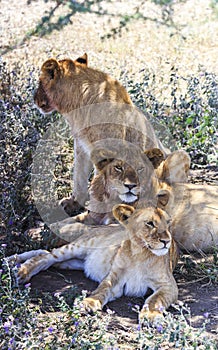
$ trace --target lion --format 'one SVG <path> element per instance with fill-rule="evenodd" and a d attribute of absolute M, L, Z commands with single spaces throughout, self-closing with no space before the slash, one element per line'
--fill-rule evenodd
<path fill-rule="evenodd" d="M 152 196 L 152 191 L 153 185 L 152 183 L 154 167 L 148 158 L 152 156 L 155 161 L 155 167 L 159 166 L 164 158 L 163 152 L 156 148 L 143 152 L 139 148 L 132 145 L 122 143 L 122 147 L 117 150 L 117 146 L 107 148 L 95 147 L 91 154 L 91 160 L 97 170 L 97 174 L 93 178 L 89 190 L 89 204 L 85 212 L 73 217 L 65 220 L 71 223 L 76 222 L 81 222 L 90 225 L 107 225 L 116 221 L 112 213 L 113 205 L 121 203 L 136 206 L 141 195 L 148 198 Z M 145 185 L 143 190 L 142 183 Z M 143 173 L 143 177 L 141 177 L 142 171 Z"/>
<path fill-rule="evenodd" d="M 60 232 L 61 227 L 78 222 L 90 225 L 107 225 L 116 222 L 111 210 L 115 204 L 130 204 L 136 207 L 140 198 L 148 200 L 156 195 L 156 177 L 160 180 L 165 181 L 170 184 L 176 182 L 187 183 L 190 164 L 190 157 L 185 151 L 181 150 L 172 152 L 164 161 L 164 153 L 159 148 L 153 148 L 143 152 L 132 144 L 126 144 L 122 143 L 122 148 L 109 148 L 95 147 L 91 153 L 91 159 L 98 172 L 93 178 L 89 190 L 90 201 L 87 210 L 80 214 L 51 225 L 51 229 L 55 232 Z M 65 237 L 70 242 L 73 238 L 72 234 L 70 240 Z"/>
<path fill-rule="evenodd" d="M 170 155 L 159 165 L 151 175 L 149 180 L 148 166 L 141 167 L 142 171 L 140 174 L 140 195 L 137 201 L 130 204 L 137 208 L 144 197 L 151 201 L 156 205 L 167 212 L 172 218 L 171 230 L 173 237 L 182 251 L 195 252 L 203 251 L 205 253 L 214 251 L 218 245 L 218 187 L 214 185 L 201 185 L 185 183 L 186 177 L 186 171 L 188 163 L 184 162 L 180 168 L 176 162 L 176 158 L 178 155 L 178 161 L 181 160 L 182 152 L 177 153 Z M 66 241 L 70 241 L 79 236 L 89 232 L 95 235 L 96 225 L 92 226 L 88 226 L 83 218 L 87 215 L 87 217 L 92 216 L 91 212 L 87 213 L 82 217 L 69 218 L 57 223 L 50 227 L 57 233 L 59 237 L 63 237 Z M 119 193 L 115 183 L 111 177 L 111 172 L 110 168 L 114 162 L 108 162 L 103 169 L 102 176 L 106 180 L 105 183 L 110 183 L 111 189 L 113 196 Z M 92 193 L 90 197 L 95 195 L 100 200 L 101 191 L 96 193 Z M 155 157 L 151 157 L 151 149 L 149 161 L 156 162 Z M 163 180 L 159 179 L 156 175 L 157 172 L 163 176 Z M 107 231 L 107 226 L 102 226 L 102 233 Z M 112 232 L 117 230 L 116 225 L 110 228 Z M 97 180 L 101 177 L 100 173 L 93 181 Z M 184 160 L 188 161 L 188 157 L 184 157 Z M 165 170 L 161 174 L 161 168 Z M 166 174 L 170 173 L 170 177 Z"/>
<path fill-rule="evenodd" d="M 212 185 L 200 185 L 188 183 L 177 183 L 170 185 L 165 182 L 161 182 L 158 187 L 159 195 L 159 206 L 166 211 L 172 218 L 171 230 L 173 237 L 178 244 L 181 250 L 189 252 L 211 252 L 217 249 L 218 243 L 218 186 Z"/>
<path fill-rule="evenodd" d="M 18 263 L 22 263 L 18 271 L 18 282 L 23 283 L 29 281 L 31 277 L 53 265 L 59 268 L 79 270 L 84 270 L 86 276 L 100 283 L 96 290 L 82 302 L 82 308 L 88 312 L 94 312 L 102 309 L 105 304 L 124 295 L 131 296 L 144 296 L 149 287 L 154 293 L 146 299 L 140 314 L 140 321 L 146 317 L 149 321 L 154 321 L 161 316 L 164 310 L 177 300 L 178 294 L 177 285 L 172 273 L 178 258 L 178 252 L 176 244 L 172 238 L 169 230 L 170 218 L 166 212 L 149 204 L 144 204 L 144 208 L 138 209 L 126 204 L 118 204 L 113 209 L 113 214 L 120 224 L 124 226 L 124 231 L 117 230 L 107 233 L 97 230 L 94 236 L 89 233 L 79 238 L 70 244 L 54 249 L 50 252 L 45 250 L 32 251 L 8 258 L 9 262 L 15 261 Z"/>
<path fill-rule="evenodd" d="M 41 68 L 41 73 L 38 86 L 34 95 L 34 100 L 36 105 L 42 113 L 50 113 L 54 111 L 60 112 L 70 124 L 74 141 L 74 152 L 73 193 L 71 198 L 62 200 L 62 205 L 64 209 L 69 215 L 73 215 L 83 209 L 88 198 L 88 183 L 89 175 L 93 167 L 90 155 L 96 141 L 110 139 L 115 143 L 121 140 L 137 145 L 142 150 L 144 150 L 156 147 L 161 149 L 165 156 L 170 153 L 161 143 L 156 136 L 152 127 L 144 115 L 134 106 L 126 89 L 116 80 L 111 77 L 107 74 L 95 69 L 88 67 L 88 61 L 87 54 L 85 54 L 74 61 L 70 59 L 57 60 L 55 59 L 50 59 L 44 62 Z"/>
<path fill-rule="evenodd" d="M 149 200 L 156 195 L 156 187 L 155 185 L 156 177 L 160 180 L 166 181 L 170 184 L 177 182 L 187 182 L 190 165 L 190 158 L 186 152 L 182 150 L 176 151 L 172 153 L 164 160 L 164 154 L 159 148 L 153 148 L 143 152 L 133 145 L 126 144 L 122 144 L 122 148 L 117 151 L 116 147 L 105 148 L 97 147 L 91 152 L 91 159 L 97 170 L 97 174 L 93 178 L 89 190 L 90 201 L 88 206 L 88 210 L 80 214 L 56 224 L 56 227 L 76 222 L 80 222 L 89 225 L 107 225 L 117 221 L 112 214 L 112 209 L 115 204 L 130 204 L 136 207 L 140 198 Z M 54 225 L 51 227 L 54 229 Z"/>

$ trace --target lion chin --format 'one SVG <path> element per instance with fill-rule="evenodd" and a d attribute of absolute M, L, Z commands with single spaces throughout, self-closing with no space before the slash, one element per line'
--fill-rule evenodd
<path fill-rule="evenodd" d="M 120 198 L 122 202 L 127 203 L 132 203 L 138 200 L 138 196 L 135 195 L 129 192 L 130 193 L 120 194 L 119 193 L 119 198 Z"/>
<path fill-rule="evenodd" d="M 167 254 L 169 250 L 166 246 L 165 248 L 159 249 L 151 249 L 152 253 L 157 256 L 162 256 Z"/>

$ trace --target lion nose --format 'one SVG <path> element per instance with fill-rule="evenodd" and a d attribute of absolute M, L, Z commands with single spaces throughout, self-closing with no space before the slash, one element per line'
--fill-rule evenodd
<path fill-rule="evenodd" d="M 124 183 L 124 186 L 128 188 L 130 190 L 131 190 L 136 187 L 136 184 L 128 184 Z"/>
<path fill-rule="evenodd" d="M 170 240 L 168 239 L 160 239 L 160 242 L 163 243 L 164 247 L 165 247 L 170 244 Z"/>

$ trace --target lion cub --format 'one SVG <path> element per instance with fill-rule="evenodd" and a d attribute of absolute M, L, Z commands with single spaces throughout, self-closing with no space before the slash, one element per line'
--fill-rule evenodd
<path fill-rule="evenodd" d="M 152 206 L 148 206 L 142 209 L 135 209 L 129 205 L 121 204 L 114 207 L 113 213 L 116 218 L 125 228 L 125 230 L 120 230 L 119 225 L 116 231 L 102 233 L 99 229 L 94 236 L 91 234 L 85 234 L 73 242 L 60 248 L 54 249 L 50 252 L 41 250 L 24 253 L 17 256 L 12 256 L 9 260 L 20 262 L 26 261 L 21 266 L 18 272 L 18 278 L 19 282 L 24 282 L 29 280 L 33 276 L 39 272 L 48 268 L 53 265 L 62 268 L 77 269 L 84 270 L 86 276 L 100 283 L 98 287 L 89 297 L 85 298 L 82 305 L 85 310 L 89 312 L 101 309 L 110 301 L 120 297 L 124 294 L 130 296 L 144 296 L 148 288 L 153 289 L 153 294 L 146 299 L 143 307 L 140 313 L 140 319 L 146 317 L 151 321 L 160 316 L 164 309 L 177 300 L 178 292 L 177 286 L 174 278 L 172 272 L 177 260 L 177 248 L 175 243 L 172 239 L 169 230 L 169 216 L 163 211 Z"/>
<path fill-rule="evenodd" d="M 60 112 L 69 122 L 74 140 L 74 151 L 73 194 L 71 198 L 62 201 L 62 206 L 69 215 L 74 215 L 83 207 L 88 198 L 88 179 L 93 166 L 90 158 L 90 154 L 97 140 L 113 140 L 113 144 L 119 141 L 127 141 L 131 144 L 137 145 L 142 151 L 154 147 L 161 148 L 165 155 L 170 152 L 163 147 L 163 146 L 156 136 L 152 127 L 144 115 L 132 103 L 129 95 L 125 88 L 116 80 L 112 78 L 107 74 L 88 67 L 86 54 L 76 60 L 66 59 L 62 60 L 50 59 L 43 63 L 39 80 L 39 85 L 35 93 L 34 98 L 35 103 L 41 112 L 46 113 L 50 113 L 56 111 Z"/>

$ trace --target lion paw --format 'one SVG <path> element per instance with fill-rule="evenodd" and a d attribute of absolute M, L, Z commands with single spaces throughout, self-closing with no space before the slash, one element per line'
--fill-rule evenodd
<path fill-rule="evenodd" d="M 149 309 L 145 308 L 143 308 L 140 313 L 139 316 L 139 320 L 142 325 L 145 321 L 146 320 L 150 323 L 154 325 L 159 324 L 163 322 L 164 318 L 163 314 L 159 311 L 153 310 L 155 311 L 150 311 Z"/>
<path fill-rule="evenodd" d="M 22 264 L 17 274 L 17 283 L 19 284 L 23 284 L 27 282 L 31 279 L 31 275 L 30 277 L 29 272 L 26 266 L 22 266 Z"/>
<path fill-rule="evenodd" d="M 61 207 L 63 208 L 66 213 L 70 216 L 74 216 L 84 211 L 84 206 L 82 206 L 77 200 L 76 201 L 74 196 L 70 196 L 72 197 L 62 199 L 60 202 Z"/>
<path fill-rule="evenodd" d="M 99 310 L 102 310 L 102 306 L 101 302 L 97 299 L 91 298 L 93 297 L 89 297 L 84 299 L 81 305 L 82 309 L 85 313 L 93 313 Z"/>

